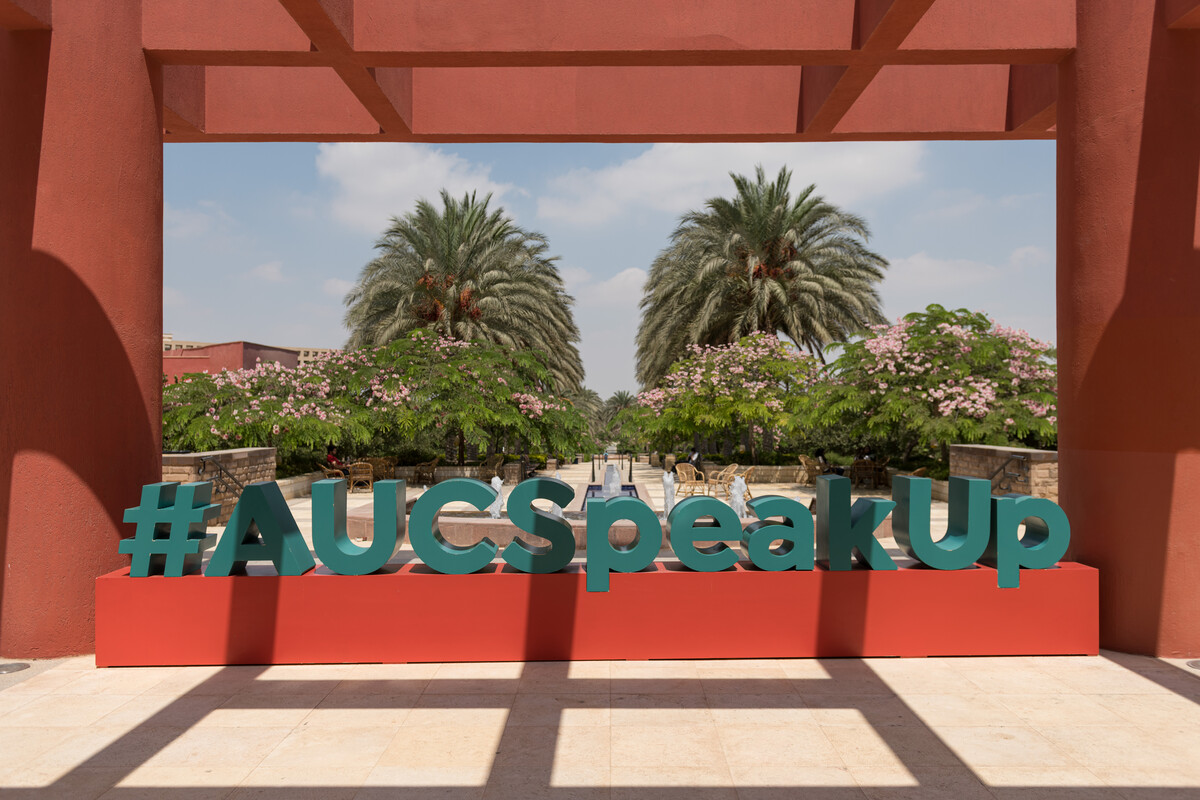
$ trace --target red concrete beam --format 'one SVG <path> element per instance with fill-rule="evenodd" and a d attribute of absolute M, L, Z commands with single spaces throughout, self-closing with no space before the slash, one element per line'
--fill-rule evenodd
<path fill-rule="evenodd" d="M 1053 138 L 1053 132 L 1033 122 L 1010 128 L 1010 115 L 1038 107 L 1037 93 L 1018 90 L 1011 101 L 1009 65 L 885 66 L 832 132 L 796 132 L 802 70 L 797 67 L 688 67 L 380 69 L 375 74 L 383 90 L 411 102 L 400 112 L 413 121 L 411 134 L 383 133 L 331 68 L 207 68 L 207 114 L 203 134 L 171 130 L 168 141 L 308 140 L 457 141 L 695 141 L 993 138 Z M 1046 111 L 1044 106 L 1030 112 L 1032 118 Z"/>
<path fill-rule="evenodd" d="M 1011 65 L 1009 77 L 1008 112 L 1007 130 L 1015 131 L 1048 131 L 1056 122 L 1058 75 L 1057 65 L 1036 64 L 1032 65 Z"/>
<path fill-rule="evenodd" d="M 666 137 L 681 135 L 721 136 L 754 135 L 794 136 L 800 75 L 799 67 L 681 67 L 659 68 L 619 67 L 504 68 L 412 69 L 413 129 L 418 136 L 494 136 L 523 139 L 593 136 Z"/>
<path fill-rule="evenodd" d="M 51 0 L 0 0 L 0 28 L 12 31 L 25 30 L 48 30 L 51 26 Z"/>
<path fill-rule="evenodd" d="M 408 123 L 394 105 L 392 96 L 382 88 L 371 71 L 356 60 L 352 47 L 354 8 L 352 0 L 279 0 L 283 6 L 357 99 L 376 121 L 383 132 L 400 135 L 410 132 Z M 411 96 L 407 97 L 392 83 L 393 93 L 400 106 L 411 105 Z"/>
<path fill-rule="evenodd" d="M 271 65 L 280 66 L 320 63 L 315 58 L 310 40 L 283 7 L 275 0 L 143 0 L 142 27 L 143 46 L 155 59 L 164 64 Z"/>
<path fill-rule="evenodd" d="M 204 132 L 206 114 L 205 67 L 190 65 L 164 65 L 162 69 L 163 79 L 163 123 L 165 132 L 195 134 Z"/>
<path fill-rule="evenodd" d="M 1062 60 L 1075 46 L 1075 9 L 1077 0 L 937 0 L 900 45 L 893 63 L 930 63 L 929 55 L 939 53 L 953 53 L 958 63 L 1052 63 Z M 944 59 L 941 63 L 954 63 Z"/>
<path fill-rule="evenodd" d="M 1168 27 L 1174 29 L 1200 29 L 1200 0 L 1166 0 L 1164 4 L 1164 14 Z"/>
<path fill-rule="evenodd" d="M 907 138 L 939 137 L 956 134 L 993 134 L 1007 130 L 1009 79 L 1009 65 L 902 65 L 883 67 L 855 104 L 840 120 L 834 130 L 833 134 L 882 134 L 903 135 Z"/>
<path fill-rule="evenodd" d="M 802 79 L 797 128 L 799 132 L 818 134 L 831 132 L 880 71 L 880 65 L 863 64 L 844 67 L 806 66 L 807 80 Z M 859 0 L 856 11 L 856 43 L 865 53 L 894 52 L 933 4 L 933 0 Z"/>
<path fill-rule="evenodd" d="M 231 134 L 237 137 L 260 134 L 282 139 L 297 139 L 319 134 L 330 135 L 379 134 L 379 125 L 332 68 L 322 67 L 295 68 L 289 67 L 205 67 L 205 132 L 212 134 Z"/>
<path fill-rule="evenodd" d="M 601 4 L 591 0 L 490 0 L 443 0 L 433 3 L 410 0 L 356 0 L 353 45 L 369 64 L 387 66 L 549 66 L 690 65 L 799 63 L 798 54 L 829 60 L 852 47 L 855 0 L 704 0 L 610 0 Z"/>
<path fill-rule="evenodd" d="M 351 41 L 365 64 L 377 66 L 634 66 L 771 65 L 887 63 L 1057 63 L 1074 45 L 1074 0 L 936 0 L 929 11 L 939 22 L 918 22 L 919 39 L 887 32 L 899 19 L 908 3 L 891 0 L 795 0 L 785 3 L 757 0 L 614 0 L 602 4 L 583 0 L 559 0 L 548 14 L 544 0 L 496 0 L 483 4 L 470 0 L 423 3 L 416 0 L 356 0 Z M 880 46 L 873 50 L 861 46 L 878 34 Z M 875 31 L 887 19 L 896 19 Z"/>

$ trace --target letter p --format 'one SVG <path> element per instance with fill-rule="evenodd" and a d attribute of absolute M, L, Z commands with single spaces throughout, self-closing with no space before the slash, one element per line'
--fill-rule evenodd
<path fill-rule="evenodd" d="M 1044 569 L 1053 567 L 1065 554 L 1070 540 L 1070 528 L 1068 519 L 1062 508 L 1048 499 L 1016 494 L 991 497 L 991 537 L 987 548 L 980 562 L 997 568 L 998 586 L 1002 588 L 1015 588 L 1019 586 L 1021 568 Z M 1023 538 L 1017 535 L 1021 521 L 1026 521 L 1026 532 Z"/>

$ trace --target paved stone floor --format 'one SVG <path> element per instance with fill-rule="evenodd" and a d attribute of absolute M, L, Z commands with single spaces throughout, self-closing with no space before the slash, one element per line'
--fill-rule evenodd
<path fill-rule="evenodd" d="M 1200 800 L 1200 675 L 1182 663 L 1106 652 L 1098 657 L 1058 657 L 276 666 L 96 669 L 90 656 L 44 664 L 0 680 L 0 797 L 73 798 L 453 798 L 716 800 L 726 798 L 938 798 Z M 634 477 L 650 487 L 653 505 L 662 505 L 659 471 L 638 467 Z M 809 499 L 811 488 L 754 485 L 755 494 L 776 493 Z M 302 498 L 289 504 L 307 534 L 312 504 Z M 578 484 L 591 476 L 588 465 L 562 470 L 564 480 Z M 351 495 L 350 506 L 371 502 L 369 494 Z M 935 504 L 934 519 L 944 522 L 946 504 Z"/>
<path fill-rule="evenodd" d="M 0 691 L 0 796 L 16 798 L 504 798 L 706 800 L 721 798 L 1021 798 L 1200 798 L 1200 678 L 1179 664 L 1112 653 L 1090 658 L 973 658 L 371 665 L 96 669 L 88 656 L 68 661 Z"/>

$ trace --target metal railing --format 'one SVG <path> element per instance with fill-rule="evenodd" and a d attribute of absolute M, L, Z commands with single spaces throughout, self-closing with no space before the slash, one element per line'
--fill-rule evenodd
<path fill-rule="evenodd" d="M 230 494 L 239 493 L 244 489 L 244 485 L 214 456 L 200 456 L 201 465 L 198 473 L 202 480 L 209 467 L 213 468 L 212 481 L 216 492 Z"/>
<path fill-rule="evenodd" d="M 1013 492 L 1012 482 L 1024 483 L 1026 493 L 1030 488 L 1028 457 L 1020 454 L 1012 454 L 992 474 L 989 479 L 997 489 L 1004 492 Z M 1009 471 L 1008 466 L 1015 461 L 1020 471 Z M 996 484 L 996 477 L 1000 477 L 1000 482 Z"/>

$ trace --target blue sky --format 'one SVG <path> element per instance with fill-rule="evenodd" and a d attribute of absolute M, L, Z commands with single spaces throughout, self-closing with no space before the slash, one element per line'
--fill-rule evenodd
<path fill-rule="evenodd" d="M 870 245 L 892 263 L 881 289 L 887 315 L 894 318 L 932 303 L 986 311 L 1000 322 L 1053 342 L 1055 335 L 1055 153 L 1052 141 L 950 142 L 643 144 L 177 144 L 165 145 L 164 330 L 177 338 L 207 341 L 247 340 L 287 346 L 336 347 L 345 343 L 342 297 L 373 254 L 373 245 L 391 216 L 405 214 L 419 197 L 436 198 L 439 190 L 489 192 L 524 227 L 546 233 L 575 303 L 588 386 L 606 396 L 618 389 L 635 390 L 633 339 L 644 274 L 684 211 L 701 206 L 706 198 L 733 193 L 728 172 L 748 173 L 761 162 L 772 175 L 784 164 L 793 169 L 793 188 L 813 183 L 826 198 L 866 218 L 872 230 Z"/>

